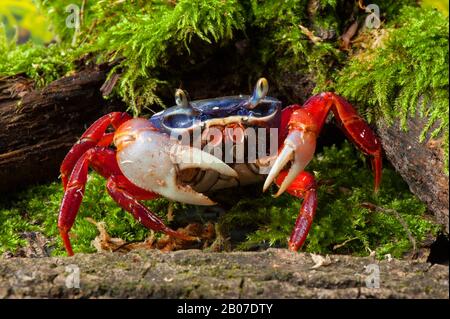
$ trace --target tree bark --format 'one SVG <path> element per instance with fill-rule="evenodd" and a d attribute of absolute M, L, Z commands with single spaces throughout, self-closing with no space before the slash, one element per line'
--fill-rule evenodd
<path fill-rule="evenodd" d="M 270 249 L 261 252 L 208 253 L 196 250 L 185 250 L 166 253 L 154 250 L 136 250 L 126 254 L 116 253 L 79 254 L 72 257 L 18 258 L 0 259 L 0 298 L 177 298 L 181 299 L 208 298 L 386 298 L 448 298 L 448 267 L 443 265 L 433 265 L 423 262 L 400 260 L 387 260 L 377 261 L 370 257 L 356 257 L 336 255 L 326 257 L 304 253 L 296 253 L 283 249 Z"/>
<path fill-rule="evenodd" d="M 97 66 L 82 70 L 74 74 L 57 80 L 41 90 L 34 90 L 32 82 L 23 77 L 19 76 L 0 79 L 0 192 L 13 191 L 32 184 L 56 179 L 59 174 L 58 168 L 62 160 L 69 149 L 90 123 L 115 107 L 103 99 L 100 88 L 105 81 L 108 67 L 104 66 Z"/>
<path fill-rule="evenodd" d="M 436 222 L 442 225 L 447 235 L 449 231 L 449 177 L 444 171 L 444 155 L 442 139 L 428 139 L 420 144 L 419 137 L 428 120 L 417 115 L 414 117 L 410 117 L 407 122 L 407 131 L 400 129 L 398 122 L 392 125 L 387 125 L 383 120 L 378 120 L 377 125 L 378 134 L 381 138 L 384 151 L 386 156 L 407 183 L 414 194 L 427 205 L 428 209 L 434 214 Z"/>

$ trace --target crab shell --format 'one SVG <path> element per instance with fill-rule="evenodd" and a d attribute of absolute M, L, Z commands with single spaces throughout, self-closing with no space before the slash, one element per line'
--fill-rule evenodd
<path fill-rule="evenodd" d="M 253 126 L 254 127 L 278 128 L 280 124 L 281 112 L 281 102 L 275 98 L 267 97 L 261 100 L 255 108 L 249 109 L 246 102 L 250 100 L 252 96 L 242 95 L 237 96 L 233 96 L 192 101 L 188 107 L 180 106 L 174 106 L 158 113 L 152 116 L 149 120 L 153 126 L 162 132 L 170 134 L 176 134 L 194 130 L 196 128 L 203 128 L 213 126 L 225 126 L 231 124 L 241 124 L 247 127 Z"/>
<path fill-rule="evenodd" d="M 142 188 L 159 194 L 171 200 L 198 205 L 211 205 L 216 204 L 205 195 L 215 190 L 263 181 L 265 175 L 261 173 L 260 167 L 265 159 L 259 158 L 250 162 L 246 157 L 242 163 L 224 163 L 223 159 L 202 150 L 206 143 L 205 134 L 209 129 L 214 128 L 225 132 L 225 128 L 238 126 L 243 129 L 252 128 L 279 128 L 281 119 L 281 102 L 274 98 L 265 96 L 252 109 L 248 104 L 252 96 L 239 95 L 219 98 L 191 101 L 187 104 L 174 106 L 152 116 L 149 120 L 139 119 L 134 119 L 125 123 L 116 131 L 114 142 L 117 148 L 117 160 L 120 168 L 124 175 L 136 185 Z M 195 131 L 201 131 L 200 136 L 201 141 L 196 145 Z M 180 140 L 179 136 L 188 137 L 188 142 Z M 244 147 L 249 147 L 244 142 Z M 269 129 L 266 134 L 270 135 Z M 264 157 L 269 156 L 267 152 Z"/>

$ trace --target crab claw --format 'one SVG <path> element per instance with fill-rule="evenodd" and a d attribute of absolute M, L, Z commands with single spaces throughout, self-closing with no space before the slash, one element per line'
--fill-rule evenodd
<path fill-rule="evenodd" d="M 293 130 L 287 137 L 284 142 L 284 144 L 268 174 L 263 187 L 263 191 L 266 191 L 267 189 L 280 173 L 283 170 L 287 168 L 288 163 L 291 163 L 290 168 L 287 175 L 282 182 L 277 193 L 275 194 L 275 198 L 281 195 L 289 186 L 300 172 L 302 172 L 313 157 L 316 145 L 316 139 L 315 134 L 307 131 Z"/>
<path fill-rule="evenodd" d="M 157 193 L 172 200 L 195 205 L 214 205 L 215 203 L 206 196 L 195 191 L 188 183 L 184 183 L 185 176 L 195 175 L 203 171 L 213 171 L 221 175 L 238 178 L 237 172 L 218 158 L 197 148 L 182 144 L 176 139 L 171 139 L 168 135 L 155 131 L 147 121 L 140 119 L 133 119 L 126 123 L 116 131 L 114 142 L 117 148 L 117 161 L 122 172 L 132 183 L 143 189 Z"/>

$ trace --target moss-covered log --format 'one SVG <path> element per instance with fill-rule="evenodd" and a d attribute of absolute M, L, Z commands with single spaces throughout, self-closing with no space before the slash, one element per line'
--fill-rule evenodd
<path fill-rule="evenodd" d="M 0 192 L 8 191 L 39 182 L 53 180 L 58 176 L 58 167 L 68 150 L 88 125 L 109 110 L 107 105 L 118 110 L 119 106 L 111 106 L 103 99 L 100 89 L 106 78 L 107 67 L 95 67 L 62 78 L 53 82 L 41 90 L 33 90 L 33 82 L 22 77 L 10 77 L 0 80 Z"/>
<path fill-rule="evenodd" d="M 441 265 L 432 265 L 428 263 L 396 260 L 376 261 L 369 257 L 365 258 L 335 255 L 327 257 L 302 253 L 297 254 L 283 249 L 272 249 L 262 252 L 209 253 L 193 250 L 164 253 L 157 251 L 135 251 L 125 254 L 113 253 L 91 254 L 81 254 L 71 258 L 64 257 L 52 258 L 24 258 L 0 259 L 0 298 L 21 298 L 25 297 L 42 298 L 198 298 L 448 298 L 448 267 Z M 379 269 L 379 281 L 372 280 L 377 274 Z"/>
<path fill-rule="evenodd" d="M 387 157 L 408 184 L 412 192 L 418 196 L 421 200 L 427 204 L 428 208 L 434 215 L 437 222 L 442 225 L 448 234 L 449 228 L 449 176 L 443 172 L 445 157 L 442 145 L 442 139 L 431 139 L 421 143 L 419 137 L 428 119 L 417 116 L 408 118 L 407 125 L 409 129 L 406 131 L 401 129 L 398 123 L 393 125 L 388 125 L 379 119 L 377 125 L 377 130 L 379 135 L 382 140 L 383 148 Z"/>
<path fill-rule="evenodd" d="M 82 15 L 81 29 L 66 28 L 66 1 L 38 1 L 48 12 L 58 34 L 58 40 L 46 46 L 25 45 L 17 46 L 0 34 L 0 76 L 13 76 L 21 72 L 41 87 L 76 69 L 77 61 L 86 56 L 91 63 L 115 63 L 108 76 L 114 80 L 108 91 L 111 97 L 120 98 L 135 115 L 144 115 L 148 108 L 154 111 L 173 103 L 173 89 L 179 87 L 189 90 L 191 98 L 196 99 L 250 92 L 257 78 L 265 75 L 271 84 L 270 94 L 282 100 L 285 105 L 304 102 L 311 94 L 326 90 L 335 91 L 359 107 L 359 112 L 373 124 L 378 115 L 390 125 L 395 121 L 401 121 L 403 129 L 407 129 L 406 116 L 413 111 L 419 95 L 435 102 L 432 108 L 420 110 L 422 114 L 431 118 L 421 133 L 425 134 L 437 119 L 448 118 L 448 70 L 448 19 L 439 13 L 420 8 L 414 0 L 403 1 L 381 0 L 376 3 L 380 6 L 382 28 L 368 31 L 363 22 L 369 16 L 359 2 L 319 0 L 268 1 L 250 0 L 179 0 L 175 2 L 134 1 L 102 2 L 86 2 Z M 327 168 L 319 163 L 324 157 L 319 152 L 308 168 L 316 172 L 321 183 L 318 213 L 307 248 L 315 252 L 329 252 L 337 244 L 343 244 L 342 252 L 353 253 L 375 249 L 380 256 L 393 252 L 400 257 L 408 245 L 417 246 L 414 238 L 407 239 L 409 234 L 417 235 L 418 244 L 431 227 L 421 218 L 426 208 L 407 192 L 400 178 L 386 165 L 380 196 L 372 198 L 372 180 L 364 183 L 368 170 L 358 170 L 363 164 L 351 166 L 347 160 L 332 156 Z M 52 184 L 46 191 L 52 190 L 52 195 L 40 197 L 30 188 L 29 194 L 22 199 L 19 206 L 12 204 L 3 211 L 3 249 L 12 249 L 22 242 L 19 231 L 37 230 L 52 238 L 57 237 L 56 228 L 49 229 L 54 223 L 60 202 L 60 185 Z M 86 126 L 106 110 L 100 99 L 99 87 L 106 78 L 103 74 L 101 81 L 78 92 L 70 108 Z M 56 177 L 59 163 L 64 153 L 50 149 L 51 159 L 40 158 L 48 166 L 40 165 L 31 171 L 27 165 L 39 163 L 35 155 L 25 157 L 3 172 L 16 178 L 42 174 L 46 177 Z M 286 213 L 284 219 L 270 218 L 270 233 L 260 225 L 267 236 L 252 237 L 256 243 L 284 243 L 293 222 Z M 85 195 L 84 204 L 94 203 L 96 208 L 89 207 L 89 216 L 96 215 L 97 220 L 103 220 L 105 211 L 110 218 L 116 205 L 103 209 L 100 202 L 108 196 L 94 187 Z M 380 126 L 379 131 L 385 145 L 387 155 L 399 169 L 392 154 L 405 150 L 405 141 Z M 108 226 L 118 225 L 120 229 L 114 234 L 129 240 L 144 239 L 143 235 L 125 230 L 123 218 L 115 214 Z M 89 251 L 88 227 L 76 223 L 73 233 L 82 238 L 79 251 Z M 48 128 L 43 123 L 57 114 L 51 107 L 46 107 L 46 115 L 41 114 L 28 126 Z M 444 136 L 444 145 L 448 145 L 448 121 L 441 121 L 439 129 L 431 131 L 432 138 Z M 398 212 L 427 226 L 420 227 L 414 222 L 389 221 Z M 85 111 L 82 107 L 97 105 L 99 115 L 81 118 Z M 33 138 L 32 132 L 16 129 L 14 135 L 26 133 L 35 146 L 47 139 Z M 422 166 L 430 165 L 426 159 L 420 163 L 414 162 L 415 174 L 428 173 Z M 59 92 L 47 88 L 42 90 L 61 100 Z M 43 98 L 37 92 L 25 96 L 21 106 L 32 97 Z M 80 129 L 67 144 L 66 150 L 83 130 L 80 124 Z M 45 198 L 45 205 L 34 205 L 39 198 Z M 347 195 L 343 206 L 340 198 L 345 191 Z M 334 139 L 334 135 L 323 132 L 322 136 Z M 271 198 L 266 207 L 275 207 Z M 250 205 L 244 211 L 252 211 L 255 205 Z M 329 215 L 338 216 L 334 219 L 322 218 Z M 410 186 L 413 191 L 420 192 L 420 188 Z M 258 225 L 252 215 L 251 225 Z M 417 143 L 418 148 L 427 146 Z M 7 151 L 14 153 L 13 146 Z M 373 212 L 366 207 L 375 207 Z M 67 125 L 62 119 L 60 125 Z M 83 206 L 79 216 L 83 216 Z"/>

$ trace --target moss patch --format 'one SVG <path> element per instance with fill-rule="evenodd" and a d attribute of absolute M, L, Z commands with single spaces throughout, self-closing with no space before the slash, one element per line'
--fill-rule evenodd
<path fill-rule="evenodd" d="M 407 236 L 409 231 L 419 245 L 428 235 L 437 233 L 439 227 L 424 219 L 425 207 L 415 196 L 411 194 L 402 179 L 391 168 L 384 168 L 382 185 L 378 197 L 373 195 L 373 178 L 364 160 L 349 143 L 345 143 L 342 148 L 332 147 L 317 155 L 309 166 L 309 170 L 314 171 L 319 182 L 319 204 L 317 214 L 304 249 L 309 252 L 322 253 L 342 253 L 358 255 L 366 255 L 373 249 L 381 256 L 388 253 L 398 257 L 411 249 L 411 243 Z M 285 247 L 301 205 L 301 201 L 286 194 L 277 199 L 272 198 L 272 192 L 252 197 L 244 197 L 220 218 L 219 222 L 222 230 L 226 232 L 237 229 L 254 229 L 247 234 L 246 240 L 238 244 L 237 249 L 251 249 L 270 246 Z M 59 183 L 53 183 L 46 186 L 38 186 L 16 195 L 18 199 L 11 199 L 0 206 L 0 252 L 11 251 L 26 244 L 20 234 L 25 231 L 37 231 L 54 240 L 55 249 L 54 254 L 63 254 L 63 248 L 57 228 L 57 216 L 62 194 L 62 188 Z M 106 192 L 104 180 L 97 174 L 91 174 L 87 183 L 86 194 L 71 234 L 75 252 L 94 252 L 91 242 L 98 234 L 97 228 L 84 218 L 89 216 L 98 221 L 104 221 L 111 236 L 120 237 L 128 241 L 143 241 L 150 233 L 130 215 L 118 207 Z M 153 211 L 165 219 L 169 203 L 164 198 L 144 203 Z M 175 215 L 183 215 L 190 206 L 177 204 L 173 207 Z M 378 212 L 367 208 L 367 204 L 375 205 L 381 208 Z M 333 249 L 335 245 L 341 245 L 341 248 Z M 402 224 L 402 220 L 406 223 L 407 229 Z M 235 192 L 234 197 L 242 195 Z"/>
<path fill-rule="evenodd" d="M 446 155 L 445 170 L 448 174 L 449 122 L 449 75 L 448 18 L 436 10 L 407 7 L 402 10 L 397 20 L 388 24 L 386 28 L 378 31 L 363 34 L 365 48 L 357 52 L 349 61 L 342 70 L 335 75 L 336 82 L 334 86 L 337 92 L 357 102 L 367 118 L 382 117 L 388 121 L 399 120 L 403 129 L 407 129 L 406 121 L 409 116 L 419 115 L 428 118 L 428 123 L 423 130 L 420 139 L 442 137 L 444 141 L 443 149 Z"/>
<path fill-rule="evenodd" d="M 0 76 L 11 76 L 23 73 L 34 80 L 37 88 L 42 87 L 65 74 L 73 69 L 73 61 L 71 49 L 61 50 L 62 45 L 54 44 L 45 47 L 29 43 L 18 46 L 12 41 L 6 40 L 6 33 L 0 24 Z"/>
<path fill-rule="evenodd" d="M 346 142 L 340 150 L 336 147 L 325 148 L 323 153 L 317 154 L 307 169 L 314 172 L 320 186 L 318 190 L 318 207 L 315 219 L 305 244 L 304 250 L 316 253 L 343 253 L 359 255 L 366 255 L 373 249 L 379 257 L 388 253 L 398 258 L 413 247 L 407 235 L 408 230 L 419 244 L 428 234 L 436 233 L 439 227 L 424 219 L 426 208 L 415 196 L 410 193 L 407 186 L 392 168 L 383 168 L 383 181 L 378 195 L 373 194 L 373 177 L 363 158 Z M 226 225 L 258 225 L 259 229 L 248 236 L 246 241 L 240 244 L 239 249 L 249 249 L 256 246 L 267 246 L 285 247 L 300 209 L 301 202 L 288 194 L 284 194 L 276 200 L 269 195 L 256 199 L 243 199 L 223 217 L 222 223 Z M 402 224 L 403 220 L 407 224 L 406 229 Z M 377 206 L 378 210 L 373 210 L 372 206 Z"/>
<path fill-rule="evenodd" d="M 61 183 L 55 182 L 50 184 L 32 187 L 25 192 L 19 193 L 1 203 L 0 214 L 0 253 L 13 250 L 27 243 L 21 238 L 21 233 L 27 231 L 38 231 L 54 241 L 54 255 L 60 255 L 64 252 L 57 225 L 58 212 L 63 193 Z M 109 196 L 106 190 L 105 181 L 100 175 L 94 173 L 89 176 L 86 188 L 86 193 L 71 234 L 75 252 L 95 252 L 91 242 L 98 234 L 98 229 L 84 217 L 91 217 L 97 221 L 104 221 L 109 233 L 114 237 L 120 237 L 128 241 L 143 241 L 148 235 L 148 231 L 135 220 L 132 215 L 122 210 Z M 161 213 L 162 217 L 167 210 L 168 201 L 158 199 L 145 204 L 154 211 Z"/>
<path fill-rule="evenodd" d="M 281 1 L 239 0 L 228 1 L 216 0 L 203 1 L 195 0 L 165 1 L 85 1 L 83 7 L 79 7 L 81 13 L 79 29 L 66 27 L 66 20 L 70 13 L 65 8 L 73 2 L 65 0 L 38 0 L 37 2 L 49 18 L 57 37 L 57 45 L 52 45 L 52 50 L 30 45 L 11 49 L 5 47 L 0 64 L 0 75 L 23 72 L 44 84 L 74 68 L 73 62 L 89 53 L 98 62 L 113 61 L 117 64 L 110 74 L 121 74 L 113 93 L 126 102 L 136 116 L 144 108 L 159 109 L 162 105 L 161 97 L 157 92 L 164 88 L 171 90 L 181 82 L 178 78 L 168 79 L 171 83 L 166 83 L 163 74 L 165 69 L 180 67 L 169 63 L 174 57 L 186 64 L 199 63 L 210 59 L 218 48 L 228 45 L 232 38 L 250 39 L 252 48 L 251 58 L 247 60 L 250 77 L 258 78 L 263 74 L 272 71 L 275 82 L 282 81 L 277 75 L 282 70 L 297 70 L 322 85 L 328 83 L 335 69 L 345 62 L 345 54 L 340 51 L 338 38 L 348 29 L 349 17 L 362 20 L 367 14 L 354 3 L 343 0 L 324 0 L 318 1 L 296 0 Z M 396 17 L 400 9 L 407 5 L 414 5 L 415 1 L 399 1 L 384 0 L 377 2 L 385 19 Z M 310 31 L 318 41 L 313 41 L 303 27 Z M 36 67 L 46 72 L 35 72 Z M 67 64 L 58 63 L 63 59 Z"/>
<path fill-rule="evenodd" d="M 173 56 L 189 55 L 191 42 L 197 41 L 209 44 L 222 44 L 232 37 L 235 31 L 244 29 L 244 18 L 241 4 L 236 0 L 229 1 L 215 0 L 207 1 L 187 0 L 174 2 L 168 1 L 118 1 L 112 3 L 108 1 L 86 2 L 81 19 L 80 30 L 70 29 L 65 26 L 67 1 L 62 0 L 54 1 L 40 0 L 42 7 L 47 10 L 56 30 L 59 30 L 62 43 L 76 42 L 78 58 L 87 53 L 93 54 L 98 62 L 116 62 L 116 66 L 109 75 L 120 74 L 120 79 L 114 91 L 129 105 L 131 111 L 136 115 L 145 107 L 162 106 L 161 98 L 154 91 L 164 83 L 161 79 L 160 72 L 167 64 L 168 59 Z"/>

